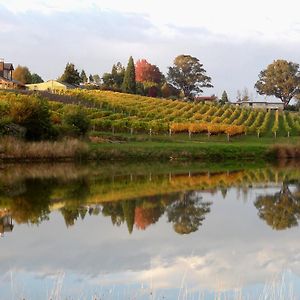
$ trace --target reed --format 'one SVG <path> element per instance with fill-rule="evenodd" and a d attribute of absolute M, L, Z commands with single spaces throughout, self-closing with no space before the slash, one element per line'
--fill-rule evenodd
<path fill-rule="evenodd" d="M 296 145 L 289 144 L 291 145 L 286 144 L 284 145 L 275 145 L 271 148 L 271 152 L 274 153 L 276 158 L 281 159 L 296 159 L 300 158 L 300 144 L 294 144 Z"/>
<path fill-rule="evenodd" d="M 88 154 L 88 148 L 87 144 L 77 139 L 65 139 L 61 141 L 50 141 L 30 142 L 26 142 L 22 140 L 11 137 L 4 137 L 0 139 L 0 160 L 5 161 L 31 161 L 35 160 L 40 161 L 71 160 L 83 158 Z"/>

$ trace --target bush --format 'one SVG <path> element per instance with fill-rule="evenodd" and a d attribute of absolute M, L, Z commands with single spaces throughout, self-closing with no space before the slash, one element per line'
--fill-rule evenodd
<path fill-rule="evenodd" d="M 39 140 L 48 139 L 53 137 L 53 130 L 50 118 L 50 113 L 48 103 L 45 99 L 38 97 L 23 97 L 21 98 L 16 98 L 10 102 L 9 111 L 9 116 L 14 123 L 25 128 L 26 129 L 25 138 L 28 140 Z"/>
<path fill-rule="evenodd" d="M 78 107 L 79 108 L 73 108 L 66 112 L 64 116 L 63 117 L 63 124 L 66 125 L 69 130 L 71 134 L 71 135 L 82 136 L 86 135 L 90 127 L 90 120 L 82 108 Z"/>

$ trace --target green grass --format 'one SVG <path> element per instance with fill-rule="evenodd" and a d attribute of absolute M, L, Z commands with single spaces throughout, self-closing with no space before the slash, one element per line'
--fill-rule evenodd
<path fill-rule="evenodd" d="M 258 144 L 224 143 L 212 142 L 208 143 L 190 142 L 186 143 L 180 142 L 134 142 L 110 144 L 108 143 L 99 144 L 91 143 L 91 151 L 95 159 L 139 159 L 172 160 L 187 160 L 206 159 L 213 160 L 236 159 L 262 159 L 266 157 L 268 148 L 270 148 L 265 144 L 262 145 Z"/>
<path fill-rule="evenodd" d="M 300 137 L 295 137 L 285 138 L 281 137 L 275 138 L 270 136 L 258 138 L 251 135 L 245 135 L 233 138 L 228 142 L 226 138 L 222 135 L 209 137 L 205 134 L 193 135 L 191 139 L 185 134 L 177 134 L 172 136 L 166 135 L 131 135 L 126 133 L 112 134 L 98 132 L 93 134 L 105 139 L 103 143 L 90 143 L 90 147 L 93 159 L 100 160 L 120 160 L 124 159 L 131 160 L 205 160 L 213 161 L 216 160 L 220 161 L 231 160 L 275 160 L 276 153 L 273 149 L 274 145 L 278 147 L 289 145 L 292 147 L 298 147 L 300 142 Z"/>

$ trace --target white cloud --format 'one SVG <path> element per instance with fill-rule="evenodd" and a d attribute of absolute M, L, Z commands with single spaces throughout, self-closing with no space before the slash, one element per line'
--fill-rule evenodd
<path fill-rule="evenodd" d="M 297 2 L 293 0 L 288 0 L 283 3 L 278 1 L 262 1 L 258 0 L 248 1 L 230 0 L 226 1 L 216 0 L 201 2 L 194 0 L 186 1 L 183 5 L 182 1 L 173 1 L 145 0 L 147 1 L 133 0 L 128 1 L 120 0 L 104 0 L 100 1 L 90 0 L 54 0 L 50 1 L 42 0 L 32 0 L 28 1 L 18 0 L 11 0 L 1 3 L 7 8 L 17 13 L 22 13 L 28 11 L 37 11 L 45 13 L 81 11 L 97 8 L 113 10 L 123 12 L 132 12 L 149 16 L 150 19 L 154 24 L 163 28 L 163 25 L 170 24 L 183 26 L 204 27 L 215 33 L 221 33 L 233 36 L 246 38 L 252 36 L 276 39 L 279 35 L 282 37 L 294 39 L 299 38 L 299 31 L 293 32 L 290 30 L 295 24 L 299 24 L 298 15 Z"/>

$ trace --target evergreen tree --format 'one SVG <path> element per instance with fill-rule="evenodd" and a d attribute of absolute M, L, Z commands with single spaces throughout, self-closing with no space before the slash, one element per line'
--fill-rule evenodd
<path fill-rule="evenodd" d="M 82 70 L 80 75 L 81 81 L 81 82 L 85 84 L 86 83 L 88 79 L 86 74 L 84 70 Z"/>
<path fill-rule="evenodd" d="M 67 63 L 65 70 L 63 74 L 60 78 L 59 80 L 63 82 L 65 82 L 71 84 L 79 84 L 81 80 L 80 75 L 77 69 L 75 69 L 75 65 L 72 63 Z"/>
<path fill-rule="evenodd" d="M 135 71 L 135 67 L 134 62 L 132 56 L 130 56 L 126 70 L 122 86 L 122 91 L 126 93 L 129 93 L 134 94 L 136 91 L 136 86 Z"/>
<path fill-rule="evenodd" d="M 43 83 L 44 81 L 38 74 L 34 73 L 31 75 L 31 82 L 32 84 L 39 83 Z"/>
<path fill-rule="evenodd" d="M 94 79 L 91 73 L 89 76 L 89 82 L 92 83 L 94 82 Z"/>
<path fill-rule="evenodd" d="M 221 104 L 225 104 L 229 102 L 228 96 L 226 91 L 224 90 L 221 97 L 220 102 Z"/>

